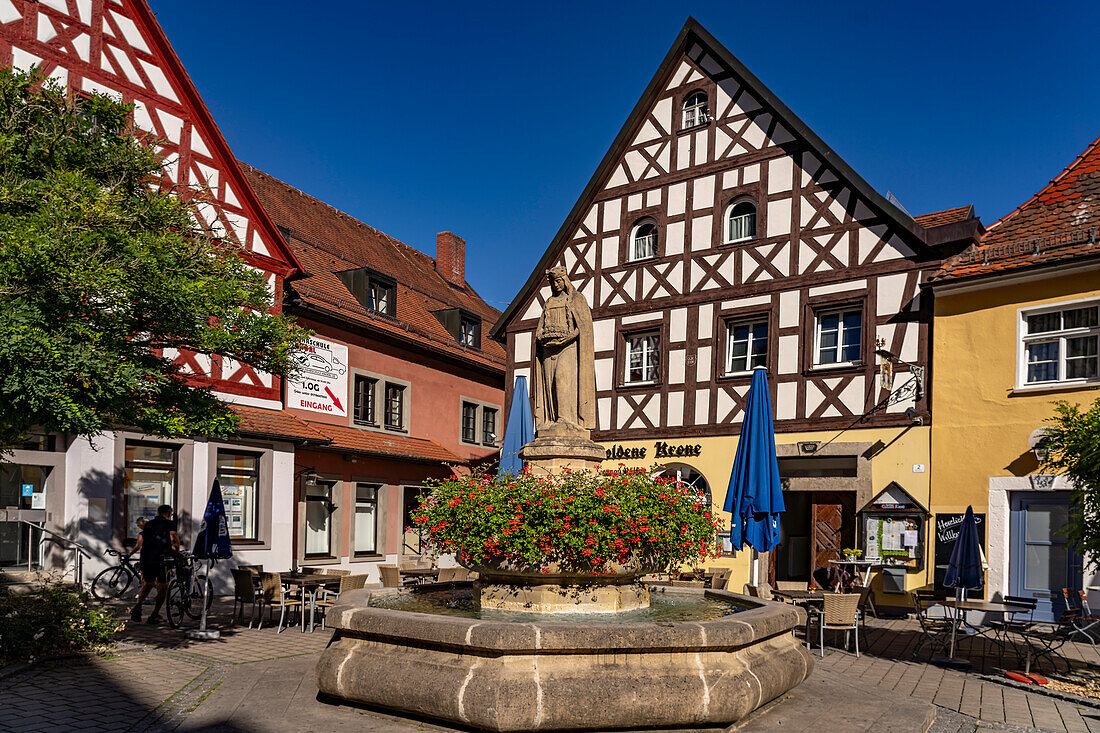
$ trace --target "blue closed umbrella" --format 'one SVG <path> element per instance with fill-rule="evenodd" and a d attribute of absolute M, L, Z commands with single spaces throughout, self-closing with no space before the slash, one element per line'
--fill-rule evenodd
<path fill-rule="evenodd" d="M 765 367 L 755 367 L 748 393 L 741 430 L 726 497 L 724 509 L 732 514 L 730 541 L 734 549 L 741 549 L 745 543 L 759 552 L 769 552 L 779 543 L 779 516 L 785 509 L 777 462 L 773 421 Z"/>
<path fill-rule="evenodd" d="M 207 613 L 211 596 L 211 577 L 213 564 L 218 560 L 232 558 L 232 552 L 224 503 L 219 481 L 215 478 L 193 550 L 194 557 L 209 560 L 202 600 L 202 616 L 199 629 L 188 632 L 189 637 L 200 639 L 214 639 L 220 636 L 218 630 L 207 630 Z"/>
<path fill-rule="evenodd" d="M 968 506 L 953 547 L 943 582 L 943 586 L 956 588 L 956 601 L 963 601 L 967 590 L 981 590 L 984 586 L 984 575 L 979 536 L 972 506 Z M 961 610 L 956 606 L 949 656 L 954 657 L 955 643 Z"/>
<path fill-rule="evenodd" d="M 216 560 L 225 559 L 232 557 L 232 552 L 225 509 L 219 481 L 215 478 L 204 514 L 200 530 L 197 536 L 193 552 L 195 558 Z"/>
<path fill-rule="evenodd" d="M 519 456 L 520 449 L 526 444 L 534 439 L 534 427 L 526 376 L 516 376 L 506 429 L 502 444 L 498 475 L 509 473 L 516 475 L 522 474 L 523 462 Z"/>

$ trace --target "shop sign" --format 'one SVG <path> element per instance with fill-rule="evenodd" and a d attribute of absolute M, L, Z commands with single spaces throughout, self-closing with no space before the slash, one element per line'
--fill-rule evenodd
<path fill-rule="evenodd" d="M 314 337 L 310 337 L 301 351 L 296 354 L 298 371 L 288 383 L 287 407 L 340 416 L 348 415 L 343 401 L 348 393 L 348 346 Z"/>
<path fill-rule="evenodd" d="M 688 444 L 672 445 L 663 441 L 657 441 L 654 446 L 653 453 L 653 458 L 694 457 L 700 456 L 702 446 L 698 444 Z M 606 450 L 606 460 L 646 459 L 649 450 L 644 447 L 624 447 L 620 445 L 614 445 Z"/>

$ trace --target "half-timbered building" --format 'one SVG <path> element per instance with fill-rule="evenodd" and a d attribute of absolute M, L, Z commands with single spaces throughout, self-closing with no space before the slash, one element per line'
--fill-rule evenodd
<path fill-rule="evenodd" d="M 924 536 L 894 537 L 900 523 L 865 525 L 856 516 L 871 503 L 928 505 L 929 422 L 928 381 L 931 304 L 921 291 L 926 275 L 972 240 L 981 227 L 969 205 L 915 218 L 871 187 L 735 57 L 695 21 L 689 19 L 553 241 L 493 331 L 509 352 L 509 385 L 532 368 L 534 327 L 549 292 L 544 271 L 561 264 L 592 307 L 596 348 L 597 441 L 605 445 L 609 460 L 634 465 L 655 465 L 707 488 L 718 507 L 724 498 L 751 373 L 756 366 L 767 368 L 787 501 L 782 543 L 767 565 L 768 578 L 803 581 L 849 547 L 863 546 L 866 532 L 874 531 L 873 550 L 897 558 L 886 584 L 919 585 L 925 580 Z M 747 570 L 743 556 L 733 564 Z"/>
<path fill-rule="evenodd" d="M 243 560 L 281 566 L 291 564 L 291 547 L 280 538 L 279 508 L 291 506 L 294 442 L 262 419 L 264 411 L 281 408 L 282 386 L 278 378 L 225 358 L 183 353 L 170 355 L 198 384 L 207 384 L 244 413 L 247 436 L 235 441 L 163 440 L 124 429 L 103 434 L 91 441 L 64 435 L 39 436 L 12 457 L 15 470 L 5 470 L 3 480 L 2 564 L 53 569 L 70 566 L 76 554 L 61 543 L 38 543 L 39 533 L 21 519 L 82 543 L 97 555 L 109 544 L 137 534 L 139 519 L 151 517 L 162 502 L 177 507 L 183 542 L 191 541 L 214 479 L 248 488 L 255 532 L 234 549 Z M 297 272 L 298 264 L 244 178 L 229 147 L 145 0 L 3 0 L 0 4 L 0 65 L 38 70 L 74 94 L 103 94 L 133 105 L 133 124 L 139 135 L 166 157 L 162 186 L 186 186 L 201 191 L 192 198 L 192 215 L 216 235 L 238 246 L 245 262 L 266 273 L 273 293 L 280 296 L 285 280 Z M 7 497 L 15 486 L 22 493 L 29 484 L 35 498 Z M 103 558 L 93 557 L 87 570 L 92 571 Z"/>

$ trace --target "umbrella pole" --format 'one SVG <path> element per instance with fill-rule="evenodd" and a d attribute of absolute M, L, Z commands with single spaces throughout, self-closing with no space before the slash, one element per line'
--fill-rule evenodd
<path fill-rule="evenodd" d="M 187 632 L 187 637 L 202 640 L 212 640 L 220 638 L 220 631 L 216 629 L 207 629 L 207 618 L 208 600 L 211 596 L 212 590 L 211 576 L 212 570 L 215 560 L 211 558 L 208 562 L 208 569 L 206 575 L 204 586 L 204 592 L 201 599 L 202 607 L 202 612 L 200 626 L 198 629 L 192 629 Z"/>

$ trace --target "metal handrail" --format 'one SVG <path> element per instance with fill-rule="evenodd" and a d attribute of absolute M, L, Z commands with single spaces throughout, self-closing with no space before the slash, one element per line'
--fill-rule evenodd
<path fill-rule="evenodd" d="M 16 522 L 25 524 L 53 537 L 55 540 L 68 545 L 65 549 L 74 550 L 75 563 L 74 580 L 77 586 L 83 587 L 83 558 L 93 559 L 92 550 L 86 546 L 46 528 L 43 521 L 41 525 L 25 519 L 17 519 Z M 41 538 L 38 543 L 39 565 L 41 566 L 43 558 L 43 545 L 46 538 Z M 28 573 L 31 568 L 31 558 L 28 550 Z"/>

